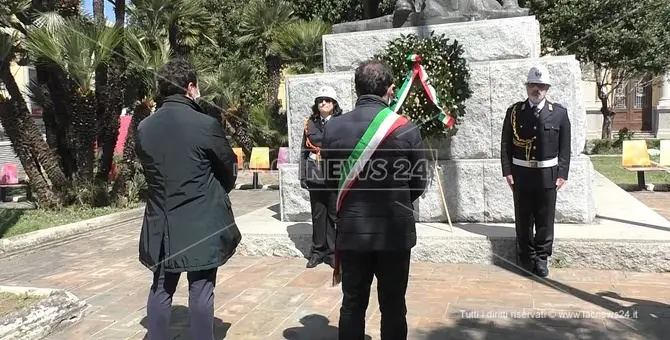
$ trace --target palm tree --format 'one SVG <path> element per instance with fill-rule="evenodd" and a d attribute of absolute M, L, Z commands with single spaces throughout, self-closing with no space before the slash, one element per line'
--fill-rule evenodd
<path fill-rule="evenodd" d="M 322 36 L 331 32 L 331 26 L 329 23 L 319 20 L 308 21 L 304 20 L 299 20 L 290 23 L 280 28 L 275 39 L 269 47 L 273 52 L 281 57 L 290 69 L 291 73 L 314 73 L 322 71 L 323 67 L 323 59 Z"/>
<path fill-rule="evenodd" d="M 28 28 L 20 18 L 24 19 L 29 16 L 30 0 L 14 1 L 3 0 L 0 5 L 0 80 L 4 85 L 10 97 L 1 96 L 2 107 L 0 114 L 0 120 L 24 169 L 29 177 L 30 183 L 34 190 L 39 204 L 46 207 L 52 207 L 60 204 L 59 196 L 67 187 L 67 181 L 53 153 L 42 138 L 40 132 L 31 116 L 21 92 L 10 70 L 10 64 L 16 60 L 17 54 L 24 54 L 19 43 L 28 34 Z M 37 21 L 43 23 L 48 22 L 45 17 L 38 17 Z M 56 191 L 52 190 L 48 183 L 50 181 Z"/>
<path fill-rule="evenodd" d="M 247 92 L 248 88 L 247 84 L 251 81 L 251 76 L 255 67 L 250 60 L 240 58 L 236 55 L 232 57 L 227 63 L 222 64 L 201 76 L 199 82 L 203 100 L 202 106 L 209 114 L 220 118 L 223 127 L 229 131 L 232 137 L 249 157 L 254 144 L 251 134 L 253 127 L 248 122 L 249 104 L 252 100 Z"/>
<path fill-rule="evenodd" d="M 128 9 L 131 25 L 143 31 L 143 36 L 147 38 L 150 47 L 155 48 L 164 37 L 169 40 L 172 51 L 176 54 L 184 56 L 203 39 L 215 45 L 214 41 L 207 35 L 208 30 L 214 28 L 214 21 L 210 13 L 208 13 L 202 3 L 203 0 L 133 0 Z"/>
<path fill-rule="evenodd" d="M 114 48 L 121 42 L 121 36 L 117 28 L 110 28 L 103 25 L 93 24 L 76 18 L 66 20 L 65 24 L 53 30 L 39 28 L 30 32 L 25 44 L 25 48 L 38 63 L 45 59 L 55 64 L 68 75 L 68 80 L 74 85 L 70 95 L 72 110 L 72 126 L 74 134 L 74 148 L 78 167 L 77 172 L 79 179 L 86 181 L 92 180 L 94 172 L 94 145 L 96 138 L 97 126 L 93 77 L 98 66 L 108 61 Z"/>
<path fill-rule="evenodd" d="M 135 103 L 131 120 L 124 146 L 123 157 L 118 176 L 114 183 L 112 191 L 112 198 L 117 201 L 121 198 L 126 196 L 127 182 L 135 176 L 136 169 L 135 154 L 135 140 L 137 127 L 142 120 L 150 115 L 153 109 L 157 90 L 157 76 L 162 66 L 169 61 L 172 51 L 168 40 L 144 39 L 137 28 L 125 32 L 124 52 L 129 61 L 127 70 L 128 80 L 128 88 L 132 88 L 135 92 L 126 92 L 126 95 L 134 97 Z"/>
<path fill-rule="evenodd" d="M 283 0 L 251 0 L 244 10 L 241 20 L 239 28 L 241 35 L 238 39 L 239 43 L 247 46 L 256 53 L 262 54 L 265 60 L 266 71 L 268 79 L 266 91 L 266 102 L 271 108 L 274 113 L 278 113 L 279 105 L 277 97 L 281 76 L 282 59 L 280 55 L 276 50 L 270 47 L 276 40 L 278 34 L 284 26 L 295 20 L 294 14 L 291 4 Z"/>
<path fill-rule="evenodd" d="M 100 121 L 99 138 L 99 143 L 102 148 L 102 152 L 98 175 L 99 182 L 105 182 L 112 166 L 114 154 L 114 150 L 117 142 L 120 123 L 119 118 L 123 109 L 123 105 L 125 101 L 125 76 L 126 62 L 124 50 L 124 44 L 118 44 L 114 50 L 106 75 L 108 96 L 102 99 L 105 107 L 104 113 Z M 121 39 L 125 39 L 125 0 L 115 0 L 115 27 L 119 32 L 122 37 Z M 99 89 L 96 85 L 96 95 Z"/>

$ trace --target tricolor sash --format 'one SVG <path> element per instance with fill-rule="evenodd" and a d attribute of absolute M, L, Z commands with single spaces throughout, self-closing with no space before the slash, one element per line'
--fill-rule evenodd
<path fill-rule="evenodd" d="M 429 99 L 438 110 L 438 118 L 448 129 L 455 125 L 455 118 L 446 110 L 442 106 L 435 89 L 430 83 L 429 76 L 421 64 L 422 58 L 416 54 L 411 54 L 405 59 L 413 65 L 395 97 L 392 105 L 381 110 L 372 121 L 342 166 L 337 194 L 336 213 L 339 214 L 344 198 L 355 182 L 358 176 L 379 145 L 394 131 L 408 122 L 408 117 L 396 114 L 409 94 L 411 86 L 415 78 L 418 78 Z M 341 280 L 341 267 L 337 247 L 335 247 L 334 262 L 333 285 L 337 285 Z"/>
<path fill-rule="evenodd" d="M 365 165 L 370 159 L 380 144 L 392 133 L 398 128 L 406 124 L 408 120 L 406 116 L 402 116 L 395 113 L 393 109 L 386 107 L 377 114 L 369 125 L 361 138 L 357 143 L 353 150 L 343 164 L 341 169 L 337 195 L 336 213 L 339 214 L 344 198 L 351 188 Z M 341 266 L 338 252 L 335 248 L 334 262 L 333 285 L 337 285 L 341 280 Z"/>

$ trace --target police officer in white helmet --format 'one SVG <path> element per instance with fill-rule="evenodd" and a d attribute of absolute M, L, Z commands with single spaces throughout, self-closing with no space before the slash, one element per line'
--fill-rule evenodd
<path fill-rule="evenodd" d="M 557 191 L 562 188 L 568 178 L 570 162 L 571 138 L 571 125 L 566 108 L 559 104 L 551 102 L 545 97 L 551 85 L 549 72 L 543 65 L 537 65 L 530 68 L 527 76 L 526 87 L 528 98 L 512 105 L 507 109 L 502 130 L 501 147 L 501 158 L 502 172 L 513 192 L 514 202 L 518 261 L 526 273 L 532 273 L 545 278 L 548 274 L 547 262 L 553 248 L 555 210 Z"/>

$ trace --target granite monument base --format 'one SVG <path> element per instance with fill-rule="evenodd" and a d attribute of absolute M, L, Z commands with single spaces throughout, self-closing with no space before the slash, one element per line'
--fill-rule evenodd
<path fill-rule="evenodd" d="M 403 207 L 399 205 L 398 209 L 413 209 L 418 222 L 448 222 L 447 211 L 444 207 L 445 200 L 452 223 L 480 222 L 495 223 L 510 223 L 514 221 L 514 208 L 511 190 L 503 177 L 499 160 L 491 159 L 457 159 L 437 161 L 437 166 L 432 169 L 429 184 L 423 196 L 414 203 L 414 207 Z M 592 193 L 593 187 L 593 165 L 586 155 L 577 155 L 572 158 L 568 181 L 565 187 L 557 193 L 556 223 L 588 224 L 594 222 L 596 211 Z M 311 222 L 311 216 L 308 191 L 300 187 L 297 164 L 285 164 L 279 168 L 280 190 L 280 216 L 282 222 Z"/>

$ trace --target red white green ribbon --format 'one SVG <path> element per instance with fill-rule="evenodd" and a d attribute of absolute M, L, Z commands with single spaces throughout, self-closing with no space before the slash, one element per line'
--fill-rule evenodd
<path fill-rule="evenodd" d="M 442 108 L 441 103 L 433 86 L 429 82 L 429 76 L 421 64 L 422 58 L 417 54 L 412 54 L 407 57 L 406 60 L 413 63 L 412 69 L 408 73 L 403 84 L 397 93 L 392 106 L 393 112 L 397 112 L 404 102 L 408 95 L 412 84 L 415 78 L 418 77 L 429 99 L 439 110 L 438 119 L 448 128 L 452 128 L 456 121 L 451 115 Z"/>
<path fill-rule="evenodd" d="M 344 198 L 355 181 L 358 175 L 382 141 L 398 128 L 408 122 L 407 117 L 396 114 L 391 108 L 385 108 L 377 114 L 364 133 L 343 165 L 338 188 L 336 211 L 339 212 Z"/>

